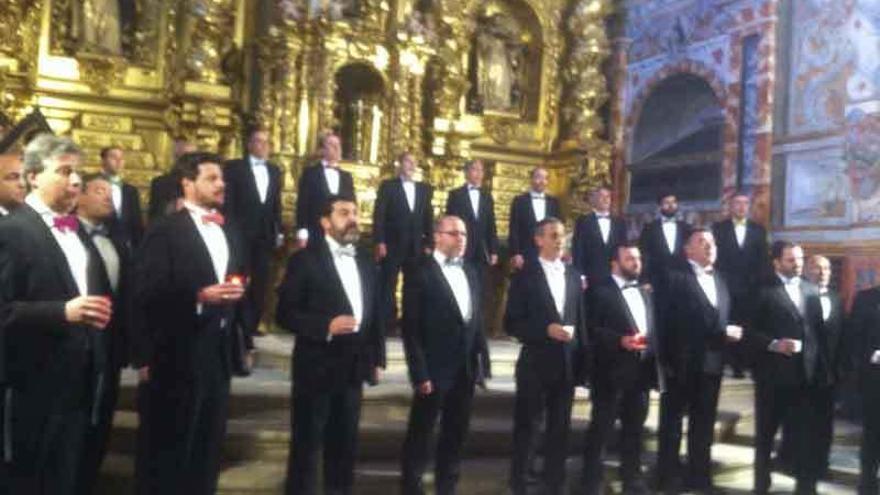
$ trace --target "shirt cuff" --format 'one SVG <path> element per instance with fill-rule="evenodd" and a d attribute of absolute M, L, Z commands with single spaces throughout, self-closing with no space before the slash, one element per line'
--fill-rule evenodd
<path fill-rule="evenodd" d="M 875 350 L 871 356 L 870 360 L 871 364 L 880 364 L 880 350 Z"/>
<path fill-rule="evenodd" d="M 307 229 L 303 228 L 302 228 L 297 231 L 296 237 L 299 240 L 307 241 L 309 237 L 309 233 Z"/>

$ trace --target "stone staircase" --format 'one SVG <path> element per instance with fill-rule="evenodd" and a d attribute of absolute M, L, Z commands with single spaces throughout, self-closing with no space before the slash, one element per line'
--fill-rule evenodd
<path fill-rule="evenodd" d="M 290 434 L 289 426 L 290 396 L 289 370 L 292 341 L 289 337 L 271 335 L 258 339 L 257 369 L 251 377 L 234 381 L 218 493 L 231 495 L 282 494 Z M 511 341 L 492 340 L 493 378 L 488 389 L 476 392 L 470 436 L 466 445 L 459 494 L 505 494 L 512 440 L 512 418 L 514 402 L 513 372 L 519 346 Z M 357 494 L 396 494 L 399 477 L 398 459 L 405 431 L 411 393 L 400 340 L 388 340 L 388 367 L 379 386 L 365 389 L 360 432 L 359 463 L 357 469 Z M 748 493 L 751 486 L 752 386 L 749 380 L 728 380 L 724 383 L 716 432 L 717 442 L 712 452 L 717 464 L 717 479 L 734 491 Z M 125 372 L 108 455 L 97 493 L 104 495 L 133 494 L 134 452 L 138 419 L 135 410 L 136 375 Z M 589 392 L 583 389 L 577 389 L 572 434 L 569 444 L 569 477 L 574 485 L 580 474 L 580 453 L 589 415 Z M 646 462 L 653 465 L 659 397 L 653 394 L 648 423 Z M 844 493 L 852 493 L 853 471 L 835 469 L 835 479 L 843 482 Z M 841 448 L 854 449 L 852 429 L 839 436 Z M 852 453 L 843 451 L 837 464 L 852 464 Z M 781 476 L 773 484 L 781 488 L 791 485 L 791 479 Z M 616 462 L 612 453 L 607 465 L 613 466 Z M 611 482 L 611 488 L 619 490 L 619 484 Z M 829 484 L 832 493 L 838 489 Z"/>

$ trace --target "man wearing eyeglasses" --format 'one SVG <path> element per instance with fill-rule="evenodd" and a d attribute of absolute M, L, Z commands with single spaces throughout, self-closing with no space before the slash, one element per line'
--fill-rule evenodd
<path fill-rule="evenodd" d="M 454 495 L 459 473 L 460 452 L 467 433 L 475 383 L 481 383 L 488 375 L 488 353 L 481 315 L 480 289 L 477 269 L 463 258 L 468 240 L 465 223 L 458 217 L 447 215 L 436 221 L 433 234 L 434 244 L 433 254 L 422 259 L 405 280 L 403 308 L 403 337 L 410 378 L 415 390 L 402 457 L 402 490 L 405 495 L 423 495 L 422 476 L 426 467 L 431 434 L 439 415 L 441 423 L 440 436 L 437 443 L 435 474 L 436 494 Z"/>

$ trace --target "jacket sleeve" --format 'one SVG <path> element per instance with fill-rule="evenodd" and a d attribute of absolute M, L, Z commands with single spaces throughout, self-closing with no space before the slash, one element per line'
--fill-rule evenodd
<path fill-rule="evenodd" d="M 583 244 L 585 243 L 585 235 L 584 231 L 586 227 L 586 223 L 583 217 L 582 217 L 576 221 L 572 242 L 572 247 L 571 249 L 573 258 L 572 263 L 577 269 L 583 273 L 587 273 L 585 255 L 586 248 Z M 596 283 L 596 281 L 589 280 L 588 283 Z"/>
<path fill-rule="evenodd" d="M 385 223 L 388 205 L 388 192 L 387 182 L 383 182 L 380 186 L 377 194 L 373 217 L 373 231 L 374 243 L 378 244 L 386 242 L 385 231 Z"/>
<path fill-rule="evenodd" d="M 486 224 L 489 255 L 497 255 L 499 250 L 499 243 L 498 239 L 494 200 L 491 195 L 487 194 L 485 197 L 487 201 L 487 209 Z"/>
<path fill-rule="evenodd" d="M 515 199 L 511 202 L 509 218 L 509 248 L 511 256 L 521 255 L 522 253 L 521 240 L 519 236 L 519 231 L 518 227 L 520 220 L 517 205 L 517 198 L 513 198 Z"/>
<path fill-rule="evenodd" d="M 295 224 L 297 229 L 307 229 L 309 226 L 309 206 L 311 203 L 311 192 L 312 188 L 309 183 L 310 180 L 309 173 L 310 168 L 307 166 L 303 171 L 299 179 L 296 204 L 296 213 Z"/>
<path fill-rule="evenodd" d="M 424 210 L 422 221 L 422 240 L 421 244 L 422 248 L 427 248 L 431 247 L 432 243 L 433 217 L 433 208 L 432 204 L 433 200 L 433 189 L 430 185 L 425 185 L 426 203 Z"/>
<path fill-rule="evenodd" d="M 329 332 L 329 324 L 336 315 L 329 315 L 313 308 L 309 288 L 316 283 L 313 279 L 313 267 L 308 265 L 312 260 L 306 260 L 308 253 L 305 249 L 295 254 L 289 261 L 284 278 L 278 290 L 278 300 L 276 312 L 276 322 L 283 328 L 302 338 L 326 342 Z"/>
<path fill-rule="evenodd" d="M 528 287 L 528 272 L 523 270 L 514 275 L 511 281 L 508 296 L 508 301 L 504 318 L 505 331 L 523 343 L 535 343 L 542 344 L 549 341 L 546 330 L 550 322 L 542 322 L 533 314 L 534 310 L 529 300 Z"/>
<path fill-rule="evenodd" d="M 596 351 L 605 354 L 618 352 L 620 349 L 620 341 L 621 335 L 616 331 L 609 327 L 609 320 L 608 316 L 609 304 L 606 300 L 606 291 L 602 289 L 596 292 L 589 311 L 588 318 L 588 327 L 591 338 Z"/>
<path fill-rule="evenodd" d="M 416 385 L 431 379 L 428 372 L 424 350 L 421 322 L 423 308 L 422 303 L 423 286 L 422 275 L 418 269 L 404 279 L 402 330 L 403 343 L 411 382 Z"/>

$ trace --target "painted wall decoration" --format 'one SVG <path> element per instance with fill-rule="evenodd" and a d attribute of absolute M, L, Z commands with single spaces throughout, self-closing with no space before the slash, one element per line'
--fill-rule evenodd
<path fill-rule="evenodd" d="M 786 192 L 785 221 L 786 226 L 815 226 L 836 227 L 848 225 L 851 208 L 849 184 L 846 177 L 846 164 L 842 159 L 839 148 L 828 148 L 820 151 L 812 150 L 790 155 L 788 159 Z"/>
<path fill-rule="evenodd" d="M 861 223 L 871 223 L 880 222 L 880 113 L 870 114 L 860 109 L 854 109 L 847 118 L 847 127 L 845 147 L 846 173 L 850 183 L 853 205 L 856 213 L 855 221 Z"/>

